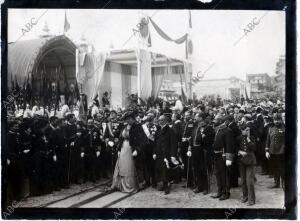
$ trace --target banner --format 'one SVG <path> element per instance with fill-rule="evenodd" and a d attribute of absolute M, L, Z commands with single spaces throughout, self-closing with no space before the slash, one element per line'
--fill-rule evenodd
<path fill-rule="evenodd" d="M 178 44 L 182 44 L 182 43 L 186 42 L 188 35 L 189 34 L 186 34 L 183 36 L 177 39 L 173 39 L 170 37 L 160 28 L 159 27 L 149 16 L 149 19 L 151 22 L 153 26 L 159 35 L 163 38 L 168 41 L 170 41 L 174 42 Z"/>

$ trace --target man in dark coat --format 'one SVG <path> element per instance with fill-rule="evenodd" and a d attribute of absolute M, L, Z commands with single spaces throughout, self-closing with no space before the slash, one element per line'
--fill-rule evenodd
<path fill-rule="evenodd" d="M 228 174 L 228 167 L 232 165 L 233 158 L 234 154 L 234 145 L 233 140 L 234 142 L 233 134 L 230 128 L 228 128 L 224 122 L 224 117 L 220 116 L 216 116 L 216 118 L 214 119 L 216 134 L 213 147 L 215 156 L 215 160 L 216 176 L 217 181 L 218 191 L 216 195 L 212 196 L 214 198 L 219 198 L 219 200 L 227 200 L 230 196 L 230 186 Z"/>
<path fill-rule="evenodd" d="M 167 123 L 168 121 L 167 117 L 165 115 L 161 115 L 159 118 L 159 124 L 161 128 L 156 134 L 155 137 L 155 146 L 153 154 L 153 159 L 155 160 L 155 164 L 158 172 L 163 183 L 163 187 L 159 189 L 165 191 L 165 194 L 169 194 L 170 190 L 169 175 L 169 171 L 172 159 L 173 157 L 173 161 L 176 155 L 175 150 L 176 152 L 176 136 L 173 130 L 169 127 Z"/>

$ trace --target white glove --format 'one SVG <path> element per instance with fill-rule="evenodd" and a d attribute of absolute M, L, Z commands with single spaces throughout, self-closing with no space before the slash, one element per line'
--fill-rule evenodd
<path fill-rule="evenodd" d="M 85 154 L 83 153 L 85 152 L 81 152 L 81 156 L 80 154 L 81 158 L 83 158 Z"/>
<path fill-rule="evenodd" d="M 108 145 L 111 147 L 113 147 L 114 143 L 115 142 L 109 141 L 108 140 Z"/>
<path fill-rule="evenodd" d="M 182 142 L 185 142 L 187 139 L 186 138 L 182 138 Z"/>
<path fill-rule="evenodd" d="M 132 154 L 132 156 L 137 156 L 138 155 L 136 149 Z"/>
<path fill-rule="evenodd" d="M 270 157 L 270 153 L 268 152 L 267 151 L 265 155 L 268 160 Z"/>
<path fill-rule="evenodd" d="M 178 165 L 179 163 L 176 159 L 175 157 L 171 157 L 171 161 L 174 165 Z"/>
<path fill-rule="evenodd" d="M 233 161 L 227 160 L 226 161 L 226 166 L 231 166 L 232 162 Z"/>
<path fill-rule="evenodd" d="M 156 160 L 156 154 L 153 154 L 153 159 Z"/>
<path fill-rule="evenodd" d="M 99 157 L 100 153 L 98 150 L 96 153 L 96 157 Z"/>
<path fill-rule="evenodd" d="M 70 146 L 74 146 L 74 142 L 72 142 L 71 141 Z"/>
<path fill-rule="evenodd" d="M 10 165 L 10 161 L 11 160 L 7 159 L 7 165 Z"/>
<path fill-rule="evenodd" d="M 242 150 L 238 151 L 238 154 L 242 156 L 245 156 L 247 153 L 244 151 L 240 151 Z"/>
<path fill-rule="evenodd" d="M 31 150 L 27 149 L 26 149 L 22 152 L 26 154 Z"/>
<path fill-rule="evenodd" d="M 77 136 L 81 136 L 81 132 L 77 132 L 76 134 Z"/>
<path fill-rule="evenodd" d="M 169 163 L 167 159 L 165 157 L 164 159 L 165 164 L 166 162 L 166 166 L 169 170 Z"/>
<path fill-rule="evenodd" d="M 53 157 L 53 161 L 56 162 L 57 160 L 57 156 L 55 154 Z"/>
<path fill-rule="evenodd" d="M 192 155 L 191 151 L 188 151 L 187 154 L 188 157 L 191 157 Z"/>

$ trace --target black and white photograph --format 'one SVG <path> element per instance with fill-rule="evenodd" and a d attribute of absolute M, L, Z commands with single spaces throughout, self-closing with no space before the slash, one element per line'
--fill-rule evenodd
<path fill-rule="evenodd" d="M 2 219 L 20 219 L 16 212 L 31 210 L 35 219 L 44 219 L 43 213 L 49 213 L 46 218 L 51 218 L 51 211 L 75 211 L 78 220 L 84 218 L 85 210 L 101 211 L 109 208 L 111 220 L 129 218 L 128 214 L 131 209 L 202 209 L 195 218 L 205 218 L 205 210 L 223 209 L 222 219 L 232 219 L 238 216 L 249 218 L 240 211 L 260 211 L 261 215 L 274 209 L 279 215 L 287 212 L 287 197 L 294 200 L 289 211 L 295 210 L 297 194 L 295 187 L 296 177 L 290 177 L 296 169 L 295 136 L 286 136 L 295 132 L 295 116 L 288 116 L 293 125 L 287 126 L 286 113 L 291 113 L 291 91 L 296 87 L 288 82 L 291 77 L 295 82 L 296 74 L 293 64 L 288 65 L 287 44 L 287 9 L 275 10 L 234 10 L 218 8 L 222 1 L 215 1 L 211 9 L 175 8 L 111 8 L 112 0 L 108 0 L 89 8 L 59 7 L 6 8 L 6 39 L 2 63 L 6 67 L 2 74 L 2 128 L 1 165 Z M 39 216 L 35 209 L 43 211 Z M 147 217 L 140 213 L 139 218 Z"/>

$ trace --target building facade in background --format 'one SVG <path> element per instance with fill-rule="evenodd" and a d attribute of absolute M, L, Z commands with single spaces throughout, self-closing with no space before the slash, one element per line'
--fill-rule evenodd
<path fill-rule="evenodd" d="M 286 59 L 285 55 L 281 55 L 279 58 L 278 62 L 276 64 L 276 74 L 274 84 L 275 91 L 284 98 L 285 96 L 285 81 L 286 73 L 285 69 L 286 63 Z"/>
<path fill-rule="evenodd" d="M 235 101 L 237 99 L 241 99 L 239 98 L 243 95 L 245 99 L 247 92 L 247 96 L 249 96 L 250 90 L 250 86 L 247 82 L 240 79 L 236 77 L 229 77 L 231 78 L 221 79 L 213 79 L 201 80 L 195 85 L 193 89 L 194 93 L 194 97 L 199 98 L 197 99 L 207 96 L 211 95 L 218 96 L 222 99 Z"/>
<path fill-rule="evenodd" d="M 246 77 L 246 82 L 250 84 L 250 97 L 253 98 L 259 98 L 261 97 L 263 93 L 268 92 L 272 90 L 272 82 L 271 78 L 268 74 L 264 73 L 259 73 L 261 74 L 247 74 Z"/>

